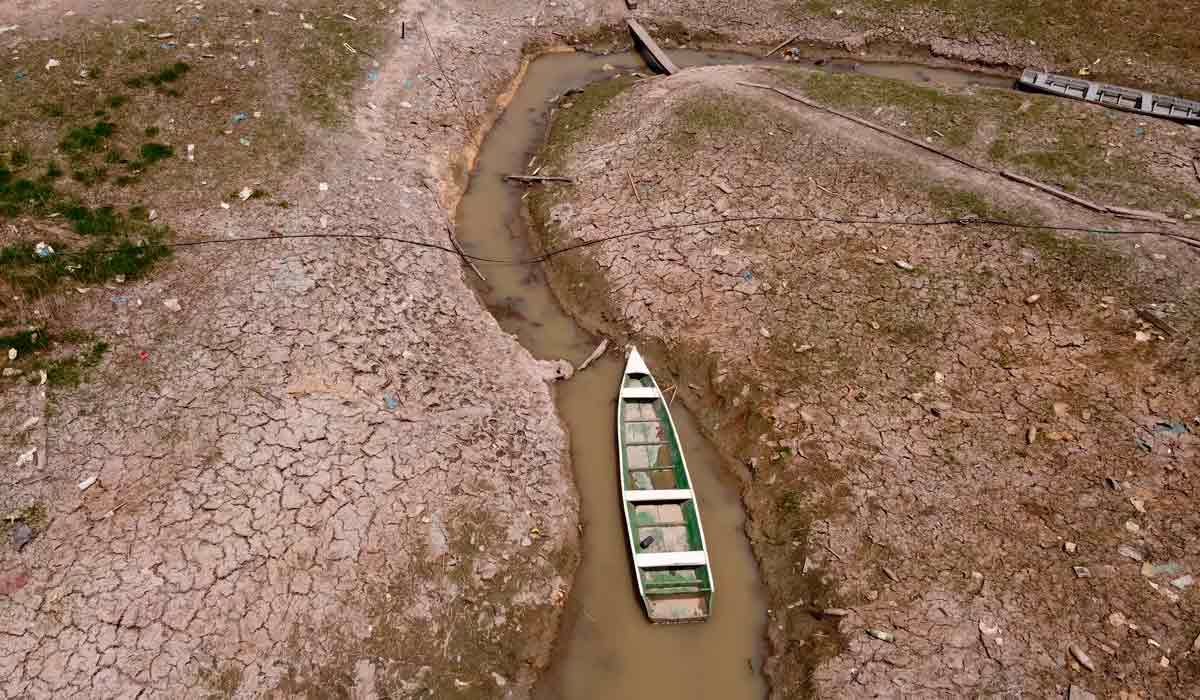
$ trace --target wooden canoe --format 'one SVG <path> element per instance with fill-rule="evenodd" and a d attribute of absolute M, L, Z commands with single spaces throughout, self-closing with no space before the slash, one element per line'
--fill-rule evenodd
<path fill-rule="evenodd" d="M 698 507 L 686 463 L 667 402 L 637 349 L 632 347 L 622 377 L 617 405 L 617 430 L 621 494 L 629 547 L 639 593 L 648 616 L 652 622 L 673 623 L 705 620 L 711 612 L 714 589 Z"/>
<path fill-rule="evenodd" d="M 1200 124 L 1200 103 L 1176 97 L 1160 95 L 1149 92 L 1033 70 L 1026 68 L 1018 82 L 1022 87 L 1032 90 L 1093 103 L 1125 111 L 1192 124 Z"/>

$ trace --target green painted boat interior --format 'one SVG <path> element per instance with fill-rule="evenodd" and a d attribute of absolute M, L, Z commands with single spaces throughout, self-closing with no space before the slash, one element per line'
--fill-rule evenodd
<path fill-rule="evenodd" d="M 677 438 L 662 398 L 624 398 L 620 416 L 620 436 L 625 458 L 624 487 L 627 491 L 691 489 Z M 672 501 L 626 502 L 632 549 L 639 554 L 705 550 L 694 500 Z M 656 620 L 693 620 L 708 617 L 712 588 L 709 567 L 701 566 L 637 568 L 650 617 Z M 624 387 L 654 387 L 653 380 L 647 375 L 630 375 L 625 378 Z"/>

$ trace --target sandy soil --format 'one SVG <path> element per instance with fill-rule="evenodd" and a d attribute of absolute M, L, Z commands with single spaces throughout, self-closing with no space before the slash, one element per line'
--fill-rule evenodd
<path fill-rule="evenodd" d="M 943 227 L 739 222 L 619 239 L 556 259 L 556 281 L 582 317 L 611 332 L 628 334 L 677 375 L 666 379 L 731 454 L 745 463 L 752 540 L 772 597 L 770 636 L 776 656 L 767 666 L 775 697 L 1058 695 L 1074 684 L 1106 697 L 1184 697 L 1197 682 L 1196 546 L 1187 534 L 1198 528 L 1191 478 L 1196 456 L 1194 341 L 1200 312 L 1194 251 L 1181 243 L 1133 237 L 1112 240 L 988 227 Z M 1053 223 L 1092 221 L 1083 211 L 739 82 L 749 80 L 797 87 L 794 73 L 719 66 L 639 82 L 603 105 L 578 96 L 575 104 L 597 109 L 583 130 L 553 133 L 547 154 L 553 167 L 576 178 L 576 187 L 553 187 L 533 204 L 548 247 L 663 225 L 752 214 L 932 220 L 967 209 Z"/>

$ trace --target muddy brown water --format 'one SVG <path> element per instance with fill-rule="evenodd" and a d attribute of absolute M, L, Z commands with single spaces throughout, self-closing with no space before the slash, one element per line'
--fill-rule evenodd
<path fill-rule="evenodd" d="M 672 406 L 699 502 L 716 584 L 713 613 L 704 624 L 654 625 L 648 622 L 636 592 L 619 502 L 614 419 L 616 392 L 623 363 L 621 353 L 611 351 L 588 369 L 556 387 L 557 408 L 569 431 L 572 466 L 582 505 L 582 560 L 569 599 L 556 654 L 535 693 L 539 698 L 724 698 L 763 698 L 768 692 L 761 670 L 765 652 L 766 596 L 744 529 L 745 517 L 735 480 L 681 403 Z M 484 141 L 467 190 L 457 210 L 457 237 L 468 253 L 496 259 L 519 260 L 531 256 L 529 236 L 521 211 L 524 187 L 503 181 L 504 174 L 525 172 L 546 131 L 550 100 L 567 90 L 612 77 L 605 64 L 620 72 L 648 72 L 636 53 L 599 56 L 576 53 L 544 56 L 533 62 L 511 102 Z M 577 366 L 598 342 L 561 309 L 540 267 L 478 263 L 487 280 L 476 287 L 499 322 L 539 359 L 565 359 Z M 900 63 L 854 63 L 843 60 L 818 66 L 827 70 L 849 70 L 928 83 L 931 69 Z M 680 67 L 753 61 L 745 55 L 673 50 L 672 57 Z M 959 84 L 976 81 L 974 74 L 952 72 L 952 81 L 939 69 L 931 80 Z"/>

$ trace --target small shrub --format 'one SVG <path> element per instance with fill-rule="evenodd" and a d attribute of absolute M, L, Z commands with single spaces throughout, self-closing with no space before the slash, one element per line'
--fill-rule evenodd
<path fill-rule="evenodd" d="M 141 159 L 147 164 L 152 164 L 169 157 L 173 156 L 174 152 L 172 147 L 164 144 L 150 142 L 142 145 L 140 151 Z"/>
<path fill-rule="evenodd" d="M 85 151 L 98 152 L 103 149 L 104 140 L 112 136 L 116 129 L 115 124 L 101 120 L 91 127 L 77 127 L 69 131 L 59 145 L 63 151 L 72 154 L 77 154 Z"/>

